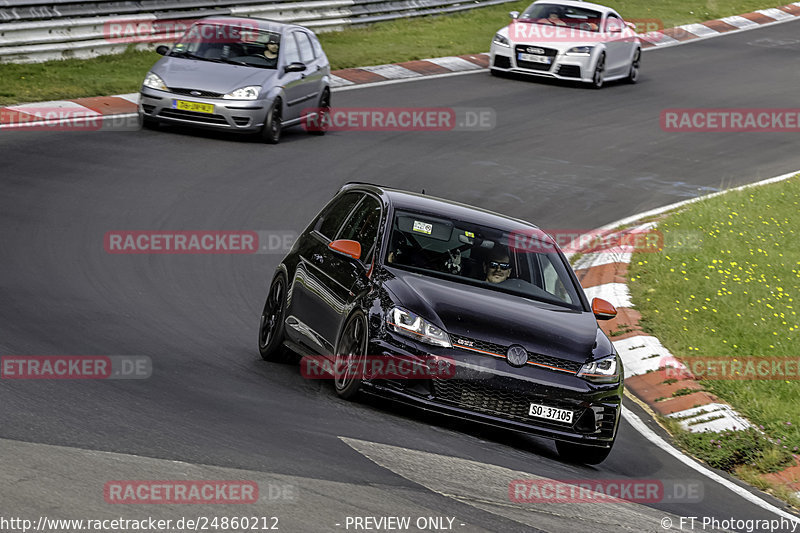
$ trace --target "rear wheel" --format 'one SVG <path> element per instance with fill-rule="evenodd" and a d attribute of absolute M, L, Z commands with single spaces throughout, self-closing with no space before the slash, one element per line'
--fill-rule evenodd
<path fill-rule="evenodd" d="M 335 351 L 335 369 L 334 384 L 337 395 L 345 399 L 351 399 L 357 394 L 361 386 L 367 349 L 367 324 L 365 315 L 357 310 L 347 321 L 343 329 Z"/>
<path fill-rule="evenodd" d="M 276 98 L 267 116 L 265 123 L 261 132 L 262 139 L 269 144 L 278 144 L 280 140 L 282 128 L 282 102 L 280 98 Z"/>
<path fill-rule="evenodd" d="M 556 447 L 560 457 L 566 461 L 574 463 L 594 465 L 602 462 L 607 458 L 611 451 L 611 447 L 606 448 L 556 441 Z"/>
<path fill-rule="evenodd" d="M 602 88 L 604 81 L 605 58 L 605 54 L 603 52 L 599 57 L 594 71 L 592 80 L 591 84 L 592 88 L 597 89 Z"/>
<path fill-rule="evenodd" d="M 287 350 L 283 347 L 286 292 L 286 281 L 283 274 L 279 273 L 274 277 L 261 317 L 259 331 L 259 351 L 262 358 L 268 361 L 277 361 L 285 359 Z"/>
<path fill-rule="evenodd" d="M 641 57 L 641 49 L 637 49 L 634 54 L 629 73 L 628 77 L 626 79 L 627 82 L 633 84 L 637 83 L 639 76 L 639 72 Z"/>
<path fill-rule="evenodd" d="M 330 112 L 330 107 L 331 101 L 329 88 L 325 88 L 320 98 L 316 127 L 308 131 L 316 135 L 325 135 L 329 128 L 331 119 Z"/>

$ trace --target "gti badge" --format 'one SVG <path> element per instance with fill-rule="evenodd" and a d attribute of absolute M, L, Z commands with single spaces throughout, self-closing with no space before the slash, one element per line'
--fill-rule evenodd
<path fill-rule="evenodd" d="M 545 52 L 543 49 L 534 47 L 528 47 L 527 50 L 528 53 L 535 54 L 543 55 Z"/>
<path fill-rule="evenodd" d="M 461 339 L 457 339 L 456 341 L 458 345 L 459 344 L 465 346 L 470 347 L 474 346 L 474 341 L 469 341 Z"/>
<path fill-rule="evenodd" d="M 528 354 L 526 350 L 521 346 L 517 345 L 513 345 L 508 349 L 507 356 L 507 361 L 509 365 L 516 367 L 521 367 L 525 365 L 528 359 Z"/>

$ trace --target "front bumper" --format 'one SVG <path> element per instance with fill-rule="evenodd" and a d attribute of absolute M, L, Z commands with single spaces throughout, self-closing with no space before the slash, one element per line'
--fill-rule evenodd
<path fill-rule="evenodd" d="M 246 132 L 252 132 L 260 130 L 263 126 L 272 102 L 264 100 L 231 100 L 179 94 L 171 92 L 142 87 L 140 95 L 139 112 L 141 116 L 165 122 L 210 128 Z M 213 112 L 209 113 L 193 111 L 185 111 L 176 108 L 176 103 L 179 100 L 213 106 Z"/>
<path fill-rule="evenodd" d="M 521 74 L 565 80 L 587 82 L 591 82 L 594 68 L 595 54 L 584 56 L 567 55 L 563 52 L 556 49 L 541 47 L 553 51 L 549 54 L 552 64 L 540 64 L 519 61 L 515 50 L 516 46 L 513 43 L 508 47 L 492 42 L 490 50 L 490 68 L 497 71 Z"/>
<path fill-rule="evenodd" d="M 391 397 L 402 402 L 447 415 L 563 441 L 607 447 L 614 442 L 619 420 L 623 388 L 622 381 L 612 384 L 595 384 L 578 377 L 574 373 L 553 370 L 540 366 L 527 365 L 522 368 L 511 367 L 505 360 L 468 352 L 457 348 L 440 348 L 424 345 L 387 333 L 382 339 L 372 339 L 368 353 L 387 356 L 396 355 L 406 358 L 437 356 L 447 358 L 455 365 L 455 373 L 448 376 L 423 379 L 374 380 L 364 383 L 370 392 Z M 531 403 L 573 411 L 572 423 L 553 421 L 528 415 Z"/>

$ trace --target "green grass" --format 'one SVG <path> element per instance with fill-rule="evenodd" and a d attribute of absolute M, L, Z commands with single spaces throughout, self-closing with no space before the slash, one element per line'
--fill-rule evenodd
<path fill-rule="evenodd" d="M 525 0 L 448 15 L 399 20 L 339 32 L 321 33 L 320 38 L 334 69 L 381 64 L 443 56 L 487 52 L 493 33 L 508 22 L 508 11 L 524 9 L 531 1 Z M 0 64 L 0 105 L 47 100 L 136 92 L 146 72 L 161 57 L 153 52 L 129 52 L 124 54 L 84 60 L 67 60 L 25 65 Z M 713 19 L 784 4 L 779 0 L 668 0 L 657 2 L 649 0 L 619 0 L 607 3 L 629 20 L 654 19 L 661 21 L 664 27 Z"/>
<path fill-rule="evenodd" d="M 800 207 L 800 175 L 780 183 L 733 192 L 692 204 L 668 217 L 658 225 L 670 247 L 661 253 L 640 253 L 633 256 L 629 276 L 633 302 L 642 314 L 641 324 L 644 330 L 655 335 L 677 358 L 789 358 L 800 361 L 800 317 L 798 313 L 800 293 L 800 230 L 797 224 L 797 214 Z M 800 444 L 800 379 L 785 380 L 707 380 L 700 382 L 707 390 L 725 400 L 763 430 L 774 445 L 775 455 L 764 454 L 761 463 L 782 464 L 786 453 L 798 453 Z M 692 241 L 693 246 L 681 248 L 680 244 Z"/>

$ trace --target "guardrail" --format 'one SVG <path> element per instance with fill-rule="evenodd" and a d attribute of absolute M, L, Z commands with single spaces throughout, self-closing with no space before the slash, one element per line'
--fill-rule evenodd
<path fill-rule="evenodd" d="M 119 53 L 131 46 L 138 48 L 151 48 L 160 43 L 174 41 L 174 24 L 170 30 L 169 21 L 185 21 L 211 15 L 225 15 L 266 18 L 279 21 L 301 24 L 318 32 L 336 30 L 378 22 L 410 17 L 457 12 L 475 8 L 506 3 L 514 0 L 360 0 L 276 1 L 268 4 L 261 0 L 241 0 L 234 4 L 227 0 L 164 0 L 79 2 L 63 0 L 0 0 L 0 63 L 26 63 L 69 58 L 87 58 L 105 54 Z M 150 29 L 144 33 L 137 31 L 134 39 L 116 39 L 108 33 L 112 24 L 140 24 Z"/>

